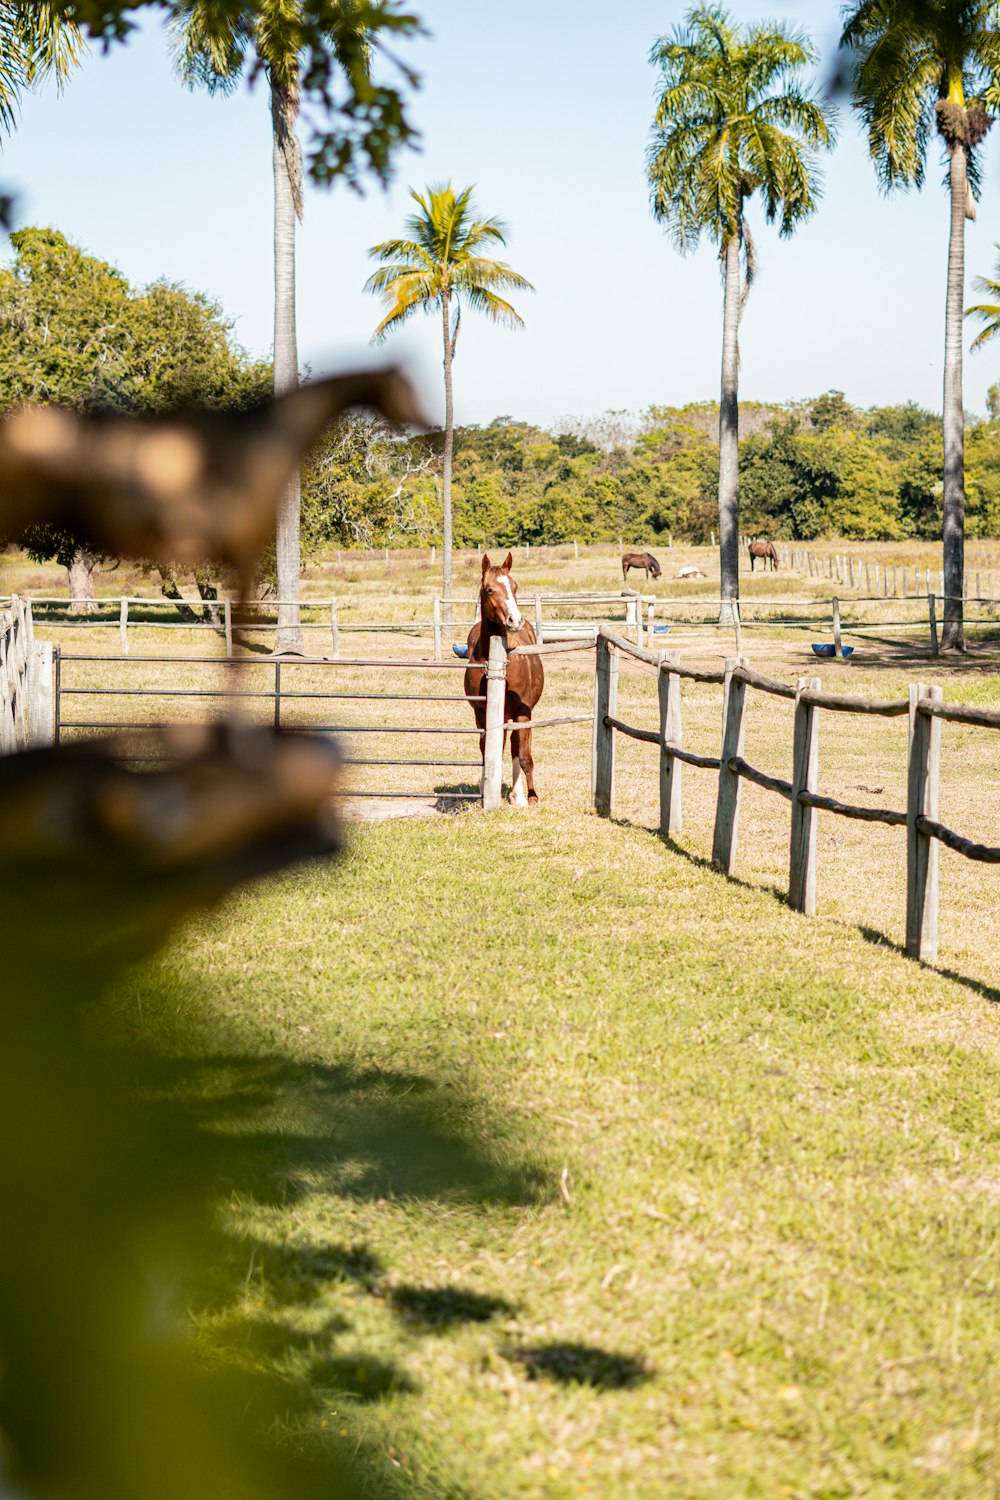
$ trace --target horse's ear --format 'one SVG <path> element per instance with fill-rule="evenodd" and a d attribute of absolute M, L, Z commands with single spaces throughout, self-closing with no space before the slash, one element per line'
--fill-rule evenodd
<path fill-rule="evenodd" d="M 501 567 L 501 572 L 506 573 L 510 573 L 513 565 L 513 560 L 512 553 L 509 551 Z"/>
<path fill-rule="evenodd" d="M 488 554 L 484 554 L 482 560 L 482 574 L 484 578 L 491 566 Z"/>

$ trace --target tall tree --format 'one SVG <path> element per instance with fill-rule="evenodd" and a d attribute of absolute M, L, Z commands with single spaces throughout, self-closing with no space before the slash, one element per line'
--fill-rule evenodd
<path fill-rule="evenodd" d="M 947 159 L 950 202 L 950 228 L 946 302 L 943 413 L 943 557 L 945 593 L 941 649 L 964 649 L 963 603 L 965 504 L 964 416 L 962 390 L 962 328 L 964 293 L 965 219 L 975 217 L 974 199 L 980 183 L 976 151 L 991 123 L 989 109 L 1000 93 L 1000 8 L 996 0 L 865 0 L 850 12 L 841 39 L 854 65 L 853 100 L 868 130 L 869 148 L 884 189 L 922 187 L 929 143 L 937 133 Z"/>
<path fill-rule="evenodd" d="M 384 264 L 366 282 L 365 290 L 380 296 L 386 311 L 372 338 L 377 343 L 419 310 L 439 313 L 442 320 L 445 403 L 444 445 L 442 470 L 443 532 L 443 594 L 446 623 L 451 624 L 452 578 L 452 473 L 454 422 L 452 370 L 460 324 L 462 301 L 494 322 L 512 328 L 523 327 L 523 321 L 511 305 L 498 294 L 502 291 L 534 290 L 529 282 L 509 266 L 486 255 L 482 251 L 507 243 L 508 228 L 500 219 L 481 217 L 470 186 L 457 193 L 451 183 L 428 186 L 423 195 L 410 189 L 418 210 L 406 218 L 403 238 L 390 240 L 370 248 L 369 257 Z"/>
<path fill-rule="evenodd" d="M 816 61 L 817 53 L 805 34 L 771 22 L 740 27 L 722 7 L 708 5 L 691 8 L 682 25 L 654 45 L 650 61 L 660 69 L 659 96 L 647 156 L 652 212 L 667 229 L 681 254 L 693 250 L 704 236 L 717 243 L 724 276 L 723 333 L 720 418 L 719 519 L 721 618 L 732 617 L 728 601 L 739 597 L 738 377 L 739 359 L 738 333 L 742 310 L 755 270 L 754 249 L 746 218 L 746 203 L 759 191 L 766 221 L 778 223 L 781 235 L 788 236 L 814 211 L 819 193 L 818 152 L 833 145 L 832 122 L 817 99 L 800 83 L 803 69 Z"/>
<path fill-rule="evenodd" d="M 400 15 L 392 0 L 328 0 L 321 12 L 301 0 L 264 0 L 240 5 L 224 0 L 171 0 L 178 67 L 188 86 L 202 85 L 214 92 L 231 92 L 250 61 L 262 67 L 268 81 L 272 130 L 272 166 L 274 182 L 274 392 L 279 396 L 299 383 L 295 297 L 295 222 L 302 218 L 302 156 L 297 130 L 303 86 L 303 58 L 308 58 L 307 84 L 325 78 L 322 100 L 331 110 L 330 70 L 339 68 L 348 84 L 348 99 L 340 104 L 345 125 L 340 134 L 322 133 L 313 160 L 314 174 L 327 181 L 340 174 L 359 184 L 358 156 L 364 154 L 377 175 L 385 177 L 392 148 L 412 135 L 394 91 L 375 89 L 370 76 L 371 55 L 381 29 L 413 30 L 415 18 Z M 300 538 L 301 483 L 298 472 L 291 478 L 278 510 L 276 545 L 278 620 L 274 651 L 278 654 L 303 651 L 299 609 L 301 561 Z M 382 102 L 384 118 L 358 137 L 358 119 L 368 119 L 374 95 Z"/>
<path fill-rule="evenodd" d="M 13 266 L 0 270 L 0 414 L 26 404 L 56 404 L 78 410 L 150 413 L 195 403 L 217 409 L 241 409 L 258 404 L 268 392 L 270 367 L 250 359 L 232 341 L 232 325 L 211 300 L 164 281 L 135 291 L 117 269 L 84 253 L 53 228 L 25 228 L 10 236 L 15 254 Z M 17 538 L 37 560 L 54 559 L 68 569 L 71 597 L 80 602 L 72 612 L 89 612 L 94 595 L 93 574 L 102 560 L 68 531 L 35 525 Z M 176 594 L 176 585 L 165 575 L 165 593 Z"/>

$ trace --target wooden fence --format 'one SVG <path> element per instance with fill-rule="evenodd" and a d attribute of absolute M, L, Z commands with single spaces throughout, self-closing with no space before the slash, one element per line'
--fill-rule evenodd
<path fill-rule="evenodd" d="M 0 611 L 0 754 L 7 754 L 36 745 L 51 743 L 53 736 L 52 645 L 34 641 L 31 603 L 15 594 Z"/>
<path fill-rule="evenodd" d="M 224 639 L 226 657 L 233 657 L 242 632 L 276 631 L 278 600 L 236 604 L 231 599 L 182 599 L 130 596 L 85 600 L 64 596 L 34 596 L 38 624 L 68 629 L 118 628 L 120 655 L 130 655 L 130 629 L 211 631 Z M 582 591 L 546 594 L 523 594 L 520 601 L 524 614 L 533 620 L 538 641 L 588 636 L 593 642 L 600 618 L 557 619 L 555 611 L 601 611 L 605 620 L 616 611 L 624 615 L 625 629 L 635 632 L 637 644 L 643 645 L 644 629 L 652 632 L 655 599 L 625 588 L 620 591 Z M 431 599 L 431 617 L 408 620 L 360 620 L 344 616 L 342 599 L 303 599 L 296 601 L 301 611 L 300 628 L 306 632 L 321 632 L 329 637 L 333 660 L 340 659 L 341 635 L 427 635 L 432 639 L 434 660 L 443 660 L 444 600 Z M 452 608 L 478 604 L 478 596 L 452 598 Z M 67 614 L 70 607 L 86 603 L 97 607 L 89 613 Z M 456 626 L 465 635 L 473 622 L 471 616 Z M 176 615 L 180 611 L 184 618 L 142 618 L 151 614 Z"/>
<path fill-rule="evenodd" d="M 819 678 L 800 678 L 795 687 L 752 671 L 746 657 L 729 658 L 723 671 L 704 671 L 683 666 L 678 652 L 649 653 L 602 626 L 597 642 L 592 781 L 594 806 L 601 815 L 612 815 L 615 795 L 615 734 L 659 746 L 660 832 L 667 837 L 681 830 L 683 764 L 714 770 L 718 777 L 712 860 L 716 868 L 732 877 L 736 867 L 741 783 L 747 779 L 790 802 L 788 900 L 793 909 L 812 915 L 816 906 L 816 812 L 822 810 L 840 816 L 906 828 L 907 845 L 906 953 L 927 962 L 936 961 L 939 881 L 938 852 L 941 843 L 969 859 L 990 864 L 1000 863 L 1000 849 L 975 843 L 938 822 L 941 728 L 943 720 L 1000 730 L 1000 712 L 943 702 L 941 688 L 912 684 L 907 699 L 885 701 L 823 691 Z M 819 793 L 819 711 L 910 718 L 906 811 L 846 804 Z M 765 774 L 744 759 L 744 710 L 748 688 L 788 700 L 794 705 L 792 781 Z M 723 685 L 722 739 L 719 757 L 695 755 L 683 748 L 681 684 L 684 679 Z M 656 669 L 660 726 L 656 733 L 624 723 L 617 716 L 618 667 L 621 654 Z"/>
<path fill-rule="evenodd" d="M 944 596 L 944 570 L 918 566 L 909 562 L 885 560 L 878 562 L 846 550 L 816 552 L 799 542 L 777 541 L 775 545 L 780 566 L 819 580 L 828 580 L 846 587 L 864 589 L 869 596 L 879 598 L 902 597 L 925 597 L 932 593 L 932 574 L 936 574 L 938 582 L 937 595 Z M 964 572 L 962 598 L 994 603 L 999 597 L 993 569 L 978 569 Z M 740 535 L 740 552 L 747 558 L 751 536 Z"/>

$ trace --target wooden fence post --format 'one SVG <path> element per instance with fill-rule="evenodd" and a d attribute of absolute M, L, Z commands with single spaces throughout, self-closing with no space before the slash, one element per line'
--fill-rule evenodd
<path fill-rule="evenodd" d="M 789 904 L 790 908 L 814 916 L 816 907 L 816 809 L 799 801 L 799 792 L 816 792 L 818 787 L 819 713 L 815 705 L 800 700 L 803 689 L 818 690 L 823 686 L 819 678 L 799 678 L 797 685 L 794 723 L 791 836 L 789 874 Z"/>
<path fill-rule="evenodd" d="M 744 717 L 746 685 L 732 674 L 745 662 L 740 658 L 728 658 L 725 663 L 724 722 L 716 815 L 713 842 L 712 865 L 730 877 L 735 871 L 741 779 L 728 765 L 730 758 L 742 756 L 745 730 Z"/>
<path fill-rule="evenodd" d="M 507 657 L 505 642 L 501 636 L 495 634 L 491 639 L 486 674 L 486 715 L 483 772 L 483 811 L 488 812 L 497 810 L 501 805 L 506 683 Z"/>
<path fill-rule="evenodd" d="M 939 653 L 935 595 L 931 592 L 928 592 L 929 625 L 930 635 L 931 654 L 936 657 Z"/>
<path fill-rule="evenodd" d="M 592 765 L 592 787 L 595 810 L 601 815 L 610 817 L 613 811 L 614 795 L 614 730 L 604 722 L 606 717 L 614 717 L 617 712 L 617 697 L 619 662 L 618 651 L 599 633 L 597 641 L 597 654 Z"/>
<path fill-rule="evenodd" d="M 919 829 L 916 820 L 922 816 L 936 820 L 938 814 L 941 731 L 941 719 L 917 711 L 917 703 L 923 696 L 939 702 L 943 695 L 940 687 L 925 688 L 923 684 L 912 684 L 909 689 L 911 726 L 909 748 L 907 814 L 907 897 L 906 950 L 908 956 L 933 964 L 937 957 L 939 854 L 938 841 Z"/>
<path fill-rule="evenodd" d="M 54 722 L 53 646 L 50 642 L 34 642 L 30 648 L 27 677 L 28 706 L 27 711 L 28 744 L 32 746 L 52 745 L 55 741 Z"/>
<path fill-rule="evenodd" d="M 682 747 L 681 678 L 669 668 L 680 664 L 681 652 L 674 650 L 659 653 L 658 694 L 661 745 L 667 743 Z M 682 832 L 682 762 L 661 751 L 659 784 L 660 802 L 660 833 L 664 838 Z"/>
<path fill-rule="evenodd" d="M 128 636 L 127 632 L 128 624 L 128 598 L 123 596 L 120 600 L 119 622 L 120 638 L 120 654 L 124 656 L 129 654 Z"/>
<path fill-rule="evenodd" d="M 441 651 L 442 646 L 441 637 L 441 599 L 435 598 L 433 602 L 433 627 L 434 649 L 434 660 L 439 662 L 442 658 Z"/>
<path fill-rule="evenodd" d="M 841 622 L 840 619 L 840 604 L 839 599 L 835 596 L 832 600 L 832 611 L 835 654 L 838 658 L 842 656 Z"/>

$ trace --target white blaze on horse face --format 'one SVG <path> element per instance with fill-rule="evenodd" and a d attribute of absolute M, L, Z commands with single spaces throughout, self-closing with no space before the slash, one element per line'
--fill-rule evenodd
<path fill-rule="evenodd" d="M 510 804 L 516 806 L 526 806 L 528 801 L 526 785 L 526 779 L 522 771 L 519 757 L 512 757 L 512 783 L 510 795 Z"/>
<path fill-rule="evenodd" d="M 524 622 L 516 602 L 509 578 L 501 574 L 497 580 L 499 586 L 506 592 L 507 599 L 508 629 L 517 630 L 523 626 Z"/>

